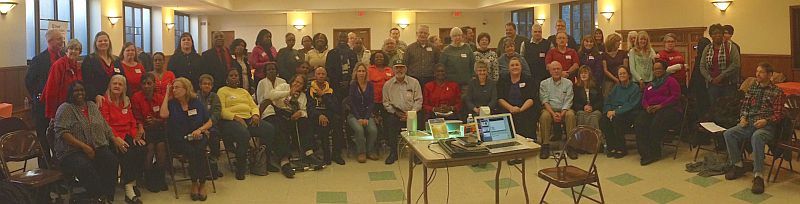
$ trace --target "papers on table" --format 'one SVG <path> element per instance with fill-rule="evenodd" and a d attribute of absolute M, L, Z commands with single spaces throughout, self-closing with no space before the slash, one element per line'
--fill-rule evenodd
<path fill-rule="evenodd" d="M 726 130 L 727 129 L 720 126 L 713 122 L 703 122 L 705 123 L 700 123 L 701 126 L 710 132 L 713 133 L 721 132 Z"/>

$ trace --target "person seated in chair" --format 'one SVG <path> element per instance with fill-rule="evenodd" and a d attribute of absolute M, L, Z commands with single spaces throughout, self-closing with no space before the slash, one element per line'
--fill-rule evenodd
<path fill-rule="evenodd" d="M 340 165 L 344 165 L 346 161 L 341 157 L 342 139 L 342 120 L 339 109 L 341 101 L 335 96 L 333 87 L 338 85 L 328 82 L 327 72 L 325 68 L 321 66 L 314 69 L 315 76 L 315 80 L 311 82 L 308 94 L 312 100 L 308 103 L 309 117 L 314 123 L 314 131 L 319 140 L 322 141 L 323 157 L 323 161 L 327 166 L 333 161 Z"/>
<path fill-rule="evenodd" d="M 218 162 L 218 157 L 220 156 L 221 152 L 219 141 L 221 136 L 218 128 L 221 111 L 220 101 L 218 95 L 213 91 L 214 77 L 208 74 L 204 74 L 199 77 L 199 89 L 197 92 L 198 99 L 203 103 L 203 107 L 209 112 L 212 123 L 212 126 L 209 130 L 208 146 L 210 151 L 209 160 L 211 168 L 211 174 L 213 174 L 213 178 L 218 178 L 223 176 L 222 172 L 219 171 Z M 233 146 L 226 146 L 226 149 L 233 149 Z"/>
<path fill-rule="evenodd" d="M 462 101 L 464 104 L 464 108 L 466 114 L 472 114 L 476 116 L 480 115 L 480 107 L 487 106 L 492 110 L 496 110 L 498 102 L 497 81 L 492 80 L 489 75 L 488 66 L 484 61 L 477 61 L 475 64 L 475 79 L 472 79 L 467 86 L 466 90 L 462 97 Z"/>
<path fill-rule="evenodd" d="M 540 83 L 539 97 L 544 107 L 539 118 L 541 135 L 540 141 L 541 147 L 540 158 L 545 159 L 549 156 L 550 150 L 549 143 L 552 136 L 553 126 L 557 125 L 561 126 L 562 124 L 566 126 L 566 131 L 568 135 L 576 126 L 575 112 L 571 109 L 574 96 L 572 83 L 569 79 L 563 78 L 562 65 L 558 61 L 554 61 L 547 65 L 551 76 Z M 571 159 L 577 159 L 577 154 L 572 151 L 567 151 L 568 155 Z"/>
<path fill-rule="evenodd" d="M 378 160 L 379 158 L 375 151 L 375 142 L 378 132 L 377 126 L 373 114 L 375 105 L 374 98 L 374 87 L 372 82 L 368 78 L 367 64 L 360 62 L 356 65 L 350 86 L 349 103 L 344 105 L 349 106 L 350 114 L 347 118 L 347 121 L 354 134 L 353 140 L 355 144 L 358 155 L 357 159 L 359 163 L 364 163 L 368 157 L 371 160 Z"/>
<path fill-rule="evenodd" d="M 537 114 L 540 108 L 536 102 L 538 88 L 532 78 L 524 75 L 522 69 L 522 63 L 519 57 L 512 57 L 509 61 L 509 74 L 500 77 L 500 79 L 497 83 L 497 103 L 501 113 L 510 113 L 512 116 L 516 134 L 526 138 L 533 139 L 537 138 L 536 130 L 535 128 L 539 118 Z M 522 159 L 514 159 L 507 162 L 511 165 L 522 163 Z M 480 78 L 481 72 L 478 72 Z"/>
<path fill-rule="evenodd" d="M 727 147 L 729 162 L 731 166 L 725 174 L 726 180 L 733 180 L 743 176 L 746 170 L 743 166 L 740 149 L 741 142 L 749 140 L 752 146 L 753 154 L 753 169 L 754 177 L 751 192 L 755 194 L 760 194 L 764 192 L 764 182 L 762 170 L 764 165 L 765 151 L 765 144 L 776 137 L 776 129 L 783 118 L 782 110 L 785 100 L 784 92 L 770 81 L 770 77 L 774 73 L 774 69 L 769 63 L 762 63 L 757 67 L 756 74 L 757 82 L 751 86 L 747 91 L 744 98 L 741 102 L 742 106 L 738 125 L 725 131 L 724 136 Z"/>
<path fill-rule="evenodd" d="M 158 115 L 163 101 L 164 95 L 155 91 L 155 75 L 152 73 L 145 73 L 141 79 L 141 90 L 133 94 L 131 100 L 133 113 L 138 123 L 143 124 L 146 137 L 147 146 L 147 150 L 144 169 L 145 186 L 149 191 L 154 192 L 164 191 L 168 188 L 164 178 L 168 160 L 166 141 L 167 140 L 164 120 Z M 155 166 L 153 162 L 155 158 Z"/>
<path fill-rule="evenodd" d="M 170 126 L 168 139 L 172 152 L 182 155 L 189 163 L 188 169 L 192 183 L 191 188 L 191 199 L 195 201 L 199 200 L 204 202 L 207 198 L 207 192 L 205 188 L 206 177 L 209 173 L 209 165 L 205 155 L 208 141 L 207 133 L 212 126 L 212 122 L 210 119 L 210 114 L 206 109 L 195 93 L 191 82 L 187 79 L 182 77 L 175 80 L 172 85 L 167 85 L 167 95 L 161 102 L 159 112 L 159 117 L 167 119 L 168 128 Z"/>
<path fill-rule="evenodd" d="M 638 87 L 631 82 L 631 77 L 628 68 L 623 65 L 617 68 L 617 78 L 620 83 L 615 85 L 605 101 L 603 109 L 603 116 L 600 124 L 607 143 L 607 157 L 621 158 L 628 154 L 625 144 L 624 134 L 633 124 L 635 118 L 639 115 L 640 109 L 641 94 Z"/>
<path fill-rule="evenodd" d="M 68 88 L 66 95 L 66 102 L 59 106 L 55 114 L 53 128 L 55 133 L 54 142 L 54 157 L 58 162 L 65 173 L 76 176 L 78 180 L 78 185 L 84 187 L 90 199 L 100 201 L 97 203 L 111 203 L 114 198 L 118 169 L 118 161 L 112 150 L 112 144 L 118 148 L 122 147 L 124 142 L 115 136 L 94 102 L 86 99 L 86 90 L 84 84 L 79 81 L 75 81 Z"/>
<path fill-rule="evenodd" d="M 388 80 L 384 85 L 382 91 L 383 105 L 387 113 L 384 123 L 387 134 L 387 142 L 391 151 L 385 161 L 385 165 L 393 164 L 398 158 L 398 145 L 397 140 L 401 132 L 401 128 L 405 125 L 408 118 L 407 111 L 419 111 L 422 107 L 423 98 L 421 89 L 418 81 L 414 78 L 406 75 L 407 67 L 402 63 L 398 63 L 394 65 L 394 77 Z"/>
<path fill-rule="evenodd" d="M 661 149 L 663 137 L 667 134 L 670 129 L 680 122 L 682 110 L 680 104 L 681 89 L 679 84 L 676 79 L 666 74 L 665 67 L 666 63 L 662 62 L 658 62 L 653 65 L 653 72 L 654 78 L 652 82 L 645 86 L 642 98 L 642 106 L 645 111 L 640 113 L 637 117 L 634 123 L 634 131 L 636 135 L 637 145 L 638 151 L 641 157 L 640 164 L 643 166 L 653 163 L 661 158 Z"/>
<path fill-rule="evenodd" d="M 255 103 L 248 91 L 239 87 L 241 82 L 239 78 L 241 75 L 237 69 L 230 69 L 227 75 L 227 85 L 218 89 L 218 96 L 220 100 L 221 108 L 221 115 L 220 126 L 221 130 L 225 136 L 225 142 L 235 146 L 234 152 L 236 156 L 235 171 L 236 180 L 244 180 L 247 166 L 247 154 L 250 137 L 256 137 L 260 138 L 260 145 L 267 145 L 272 152 L 281 160 L 281 171 L 284 176 L 291 178 L 294 176 L 294 171 L 288 163 L 286 140 L 280 136 L 278 132 L 272 124 L 259 118 L 259 108 Z"/>
<path fill-rule="evenodd" d="M 425 84 L 423 94 L 423 108 L 425 112 L 425 118 L 429 119 L 432 118 L 438 118 L 455 119 L 459 118 L 459 114 L 462 106 L 461 99 L 461 90 L 458 84 L 446 79 L 446 75 L 445 66 L 442 64 L 436 64 L 434 71 L 434 80 Z"/>

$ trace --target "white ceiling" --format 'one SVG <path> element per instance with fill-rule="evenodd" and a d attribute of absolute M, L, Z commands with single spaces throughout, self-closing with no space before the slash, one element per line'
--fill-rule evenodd
<path fill-rule="evenodd" d="M 239 13 L 281 13 L 301 11 L 306 12 L 334 12 L 357 11 L 379 11 L 383 12 L 396 11 L 413 11 L 420 12 L 443 11 L 485 12 L 492 11 L 508 11 L 525 8 L 529 8 L 538 5 L 564 2 L 570 0 L 124 0 L 128 2 L 150 6 L 174 8 L 178 11 L 199 15 L 206 15 L 223 14 L 232 12 Z"/>

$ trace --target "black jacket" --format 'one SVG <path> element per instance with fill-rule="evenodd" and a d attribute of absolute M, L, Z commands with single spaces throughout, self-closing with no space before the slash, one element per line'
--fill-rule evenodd
<path fill-rule="evenodd" d="M 305 58 L 298 50 L 286 47 L 285 47 L 278 50 L 277 63 L 277 68 L 279 76 L 280 77 L 285 79 L 289 79 L 293 77 L 295 73 L 296 68 L 303 62 Z"/>
<path fill-rule="evenodd" d="M 94 97 L 105 94 L 110 80 L 111 76 L 119 74 L 124 76 L 124 71 L 119 60 L 115 57 L 111 64 L 114 68 L 113 72 L 110 76 L 106 71 L 101 58 L 95 54 L 90 54 L 85 57 L 81 66 L 82 77 L 85 85 L 86 93 L 86 100 L 94 100 Z"/>
<path fill-rule="evenodd" d="M 328 53 L 325 66 L 326 68 L 329 83 L 331 83 L 333 87 L 338 87 L 342 84 L 341 82 L 350 82 L 351 73 L 358 61 L 354 52 L 350 49 L 348 45 L 343 43 L 336 46 L 336 48 L 332 50 Z M 344 67 L 345 65 L 349 65 L 349 67 Z M 346 89 L 341 91 L 347 91 Z"/>
<path fill-rule="evenodd" d="M 602 97 L 598 87 L 590 89 L 589 94 L 589 101 L 587 102 L 586 94 L 583 87 L 575 86 L 573 90 L 574 95 L 573 102 L 573 107 L 572 107 L 575 112 L 582 111 L 584 110 L 584 106 L 589 102 L 593 110 L 602 111 L 603 105 L 604 105 Z"/>
<path fill-rule="evenodd" d="M 192 81 L 193 87 L 198 87 L 199 82 L 198 80 L 201 73 L 200 67 L 202 62 L 200 55 L 195 52 L 192 52 L 188 54 L 185 54 L 178 50 L 170 57 L 168 64 L 168 68 L 175 74 L 176 78 L 184 77 Z M 214 80 L 216 81 L 221 80 L 215 77 Z M 222 81 L 224 81 L 223 77 Z"/>
<path fill-rule="evenodd" d="M 50 59 L 50 51 L 46 49 L 42 52 L 36 56 L 32 59 L 25 77 L 25 84 L 32 102 L 33 104 L 32 108 L 33 108 L 32 112 L 36 115 L 44 116 L 44 104 L 40 102 L 40 97 L 43 90 L 46 82 L 48 79 L 49 73 L 52 63 Z"/>
<path fill-rule="evenodd" d="M 534 43 L 531 41 L 526 41 L 523 45 L 523 49 L 522 54 L 529 66 L 532 76 L 535 81 L 540 81 L 545 79 L 550 76 L 547 70 L 545 62 L 545 55 L 550 49 L 551 43 L 546 39 L 542 39 L 542 41 L 538 43 Z"/>
<path fill-rule="evenodd" d="M 256 90 L 258 82 L 254 81 L 252 74 L 251 66 L 246 56 L 244 56 L 244 60 L 246 68 L 246 74 L 249 79 L 250 79 L 248 82 L 250 90 L 247 91 L 250 93 L 254 93 Z M 241 70 L 242 68 L 240 64 L 236 60 L 235 56 L 232 60 L 232 66 L 230 66 L 234 69 Z M 244 80 L 241 76 L 240 78 L 240 82 L 243 88 Z M 215 75 L 215 81 L 217 80 Z M 223 82 L 225 81 L 223 80 L 219 80 Z"/>
<path fill-rule="evenodd" d="M 567 34 L 568 40 L 567 48 L 571 48 L 577 51 L 579 49 L 579 45 L 572 36 L 568 35 Z M 554 34 L 547 38 L 547 39 L 551 44 L 552 47 L 556 47 L 556 36 Z"/>
<path fill-rule="evenodd" d="M 540 82 L 536 81 L 529 77 L 523 75 L 520 80 L 516 85 L 520 87 L 523 82 L 525 86 L 521 88 L 522 103 L 531 98 L 534 102 L 534 106 L 528 110 L 533 110 L 537 113 L 541 108 L 539 100 L 539 86 Z M 509 99 L 509 90 L 512 85 L 510 78 L 510 76 L 501 76 L 497 83 L 497 94 L 498 100 L 501 99 L 505 100 L 510 103 Z M 501 107 L 501 112 L 509 112 Z M 521 106 L 522 104 L 513 104 L 511 105 Z"/>
<path fill-rule="evenodd" d="M 200 75 L 205 74 L 211 75 L 214 79 L 214 85 L 212 91 L 214 92 L 221 87 L 226 85 L 227 71 L 228 66 L 226 65 L 227 61 L 221 61 L 219 56 L 215 48 L 212 48 L 202 53 L 201 57 L 202 61 L 202 65 L 199 67 Z M 233 64 L 237 64 L 231 58 L 231 63 L 230 67 L 233 68 Z M 225 59 L 231 56 L 223 56 Z"/>
<path fill-rule="evenodd" d="M 154 67 L 152 55 L 145 52 L 141 52 L 143 53 L 139 53 L 138 57 L 139 63 L 141 63 L 147 72 L 150 72 L 154 70 Z"/>
<path fill-rule="evenodd" d="M 307 92 L 306 96 L 308 100 L 307 103 L 307 109 L 309 118 L 313 121 L 317 121 L 320 115 L 324 115 L 330 119 L 331 121 L 334 117 L 338 117 L 339 115 L 342 104 L 340 102 L 334 94 L 326 94 L 322 96 L 322 103 L 326 109 L 322 110 L 317 108 L 316 105 L 317 102 L 314 96 Z"/>

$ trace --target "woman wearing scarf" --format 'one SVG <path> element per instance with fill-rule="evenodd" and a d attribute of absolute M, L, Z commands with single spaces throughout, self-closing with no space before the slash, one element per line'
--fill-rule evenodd
<path fill-rule="evenodd" d="M 272 43 L 272 33 L 266 29 L 262 29 L 258 34 L 255 42 L 256 46 L 254 47 L 249 60 L 250 65 L 256 70 L 253 73 L 253 77 L 256 83 L 265 77 L 265 67 L 266 63 L 271 62 L 277 62 L 277 51 L 274 47 Z"/>
<path fill-rule="evenodd" d="M 711 46 L 707 46 L 701 53 L 702 56 L 699 65 L 700 71 L 707 84 L 710 100 L 711 103 L 724 96 L 729 96 L 735 93 L 736 86 L 740 79 L 740 52 L 736 46 L 732 46 L 728 43 L 724 42 L 723 36 L 724 30 L 720 24 L 715 24 L 709 27 L 709 34 L 712 40 Z"/>
<path fill-rule="evenodd" d="M 681 118 L 680 99 L 681 91 L 680 86 L 676 80 L 665 73 L 665 62 L 658 62 L 653 65 L 653 74 L 655 79 L 644 89 L 642 100 L 642 106 L 645 111 L 639 114 L 634 124 L 638 151 L 641 155 L 641 159 L 640 163 L 642 166 L 650 164 L 660 159 L 661 155 L 661 145 L 663 137 L 671 127 L 665 124 L 677 124 Z"/>

